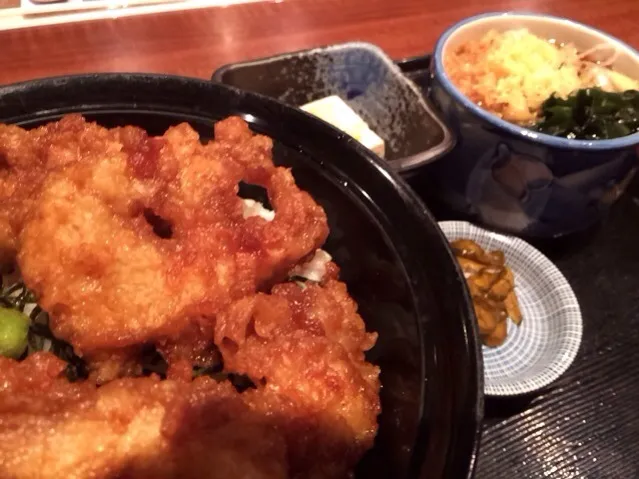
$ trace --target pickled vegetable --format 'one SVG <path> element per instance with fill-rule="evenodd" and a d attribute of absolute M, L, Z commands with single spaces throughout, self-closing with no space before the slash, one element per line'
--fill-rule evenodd
<path fill-rule="evenodd" d="M 484 345 L 491 347 L 499 346 L 505 341 L 507 334 L 507 325 L 506 320 L 510 317 L 514 324 L 520 325 L 522 321 L 522 315 L 515 292 L 515 280 L 512 270 L 505 265 L 505 257 L 503 252 L 498 250 L 487 252 L 471 239 L 459 239 L 451 242 L 451 246 L 465 276 L 474 305 L 481 339 Z"/>

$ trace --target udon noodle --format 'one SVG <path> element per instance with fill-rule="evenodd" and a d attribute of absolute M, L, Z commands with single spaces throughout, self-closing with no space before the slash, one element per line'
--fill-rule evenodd
<path fill-rule="evenodd" d="M 533 125 L 539 118 L 542 104 L 553 95 L 563 98 L 580 89 L 597 87 L 610 92 L 618 92 L 639 89 L 639 82 L 611 69 L 619 53 L 613 46 L 606 44 L 597 45 L 581 53 L 574 45 L 541 38 L 524 29 L 501 32 L 491 30 L 478 40 L 468 41 L 443 58 L 445 70 L 452 81 L 469 99 L 490 112 L 506 120 L 523 125 Z"/>

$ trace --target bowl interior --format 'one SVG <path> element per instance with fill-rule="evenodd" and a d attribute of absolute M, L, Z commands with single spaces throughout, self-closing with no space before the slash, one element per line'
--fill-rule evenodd
<path fill-rule="evenodd" d="M 508 14 L 481 16 L 463 23 L 451 33 L 441 50 L 444 56 L 451 54 L 460 46 L 469 41 L 478 39 L 490 30 L 504 31 L 513 29 L 526 28 L 532 33 L 542 38 L 553 39 L 558 43 L 573 43 L 581 52 L 602 44 L 613 46 L 619 53 L 612 66 L 617 71 L 635 79 L 639 79 L 639 56 L 635 50 L 619 40 L 599 30 L 570 20 L 550 16 L 514 13 Z M 609 51 L 604 54 L 609 57 Z"/>
<path fill-rule="evenodd" d="M 80 112 L 106 126 L 129 124 L 141 126 L 152 134 L 161 134 L 169 126 L 187 120 L 205 139 L 211 136 L 213 122 L 232 114 L 239 114 L 252 124 L 252 128 L 275 139 L 274 162 L 291 167 L 297 182 L 327 210 L 331 231 L 326 249 L 333 255 L 369 329 L 379 331 L 379 341 L 368 357 L 382 368 L 382 410 L 379 432 L 374 449 L 360 462 L 356 477 L 416 477 L 423 469 L 432 477 L 468 477 L 474 468 L 482 410 L 481 360 L 474 330 L 471 307 L 446 242 L 433 219 L 401 180 L 385 169 L 372 153 L 318 120 L 275 101 L 208 82 L 174 77 L 110 74 L 50 79 L 0 88 L 0 121 L 33 127 L 70 112 Z"/>

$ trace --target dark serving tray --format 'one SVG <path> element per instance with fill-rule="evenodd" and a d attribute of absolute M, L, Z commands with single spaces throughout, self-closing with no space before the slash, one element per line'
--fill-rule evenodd
<path fill-rule="evenodd" d="M 579 354 L 571 367 L 560 379 L 538 394 L 508 399 L 487 398 L 481 449 L 476 476 L 480 478 L 639 478 L 639 320 L 639 175 L 612 210 L 605 224 L 580 236 L 535 245 L 556 264 L 569 281 L 580 303 L 584 324 L 584 333 Z M 425 92 L 428 88 L 430 55 L 397 61 L 402 71 Z M 438 220 L 458 219 L 454 215 L 426 199 Z M 423 196 L 418 180 L 414 180 L 412 187 Z"/>
<path fill-rule="evenodd" d="M 484 432 L 477 477 L 536 477 L 639 478 L 639 381 L 639 215 L 639 177 L 634 182 L 612 210 L 609 219 L 595 231 L 579 238 L 567 239 L 556 245 L 540 245 L 541 250 L 552 259 L 570 282 L 580 303 L 584 324 L 582 344 L 576 360 L 563 377 L 539 395 L 499 401 L 487 399 Z"/>
<path fill-rule="evenodd" d="M 556 264 L 570 282 L 581 305 L 584 324 L 584 335 L 579 353 L 573 364 L 562 377 L 543 391 L 531 395 L 507 399 L 487 398 L 485 404 L 485 421 L 477 473 L 477 478 L 639 478 L 639 301 L 639 175 L 613 208 L 607 221 L 597 228 L 579 236 L 535 245 Z M 428 90 L 430 55 L 396 61 L 404 74 L 424 92 Z M 438 220 L 459 219 L 426 196 L 417 176 L 410 181 L 414 189 L 426 199 L 427 204 Z"/>

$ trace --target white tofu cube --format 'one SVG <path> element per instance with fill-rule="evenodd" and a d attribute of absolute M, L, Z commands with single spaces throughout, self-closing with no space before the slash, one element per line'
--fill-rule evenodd
<path fill-rule="evenodd" d="M 364 120 L 359 117 L 346 103 L 337 96 L 329 96 L 304 105 L 299 108 L 331 124 L 354 138 L 381 157 L 383 158 L 385 153 L 385 147 L 384 140 L 371 130 Z"/>

